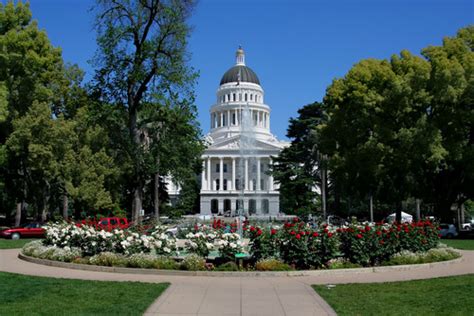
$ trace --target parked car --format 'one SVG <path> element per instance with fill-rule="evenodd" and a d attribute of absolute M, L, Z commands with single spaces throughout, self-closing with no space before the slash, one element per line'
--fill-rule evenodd
<path fill-rule="evenodd" d="M 22 226 L 23 227 L 10 228 L 0 231 L 0 236 L 4 238 L 10 238 L 16 240 L 22 238 L 44 238 L 45 234 L 45 229 L 43 228 L 41 223 L 33 222 L 34 223 L 29 223 Z"/>
<path fill-rule="evenodd" d="M 452 224 L 443 224 L 443 223 L 439 225 L 440 229 L 440 231 L 439 233 L 442 238 L 449 238 L 447 239 L 453 238 L 458 236 L 458 233 L 455 226 Z"/>

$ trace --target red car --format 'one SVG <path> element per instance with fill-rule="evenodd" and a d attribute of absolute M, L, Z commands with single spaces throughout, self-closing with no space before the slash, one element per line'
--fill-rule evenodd
<path fill-rule="evenodd" d="M 45 230 L 40 223 L 30 223 L 23 226 L 15 228 L 11 228 L 0 231 L 0 237 L 7 238 L 15 239 L 26 238 L 43 238 L 45 235 Z"/>

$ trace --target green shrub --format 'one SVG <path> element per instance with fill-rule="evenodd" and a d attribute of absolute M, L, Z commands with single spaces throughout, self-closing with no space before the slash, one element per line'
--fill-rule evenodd
<path fill-rule="evenodd" d="M 57 261 L 66 262 L 70 262 L 77 258 L 78 258 L 82 257 L 82 253 L 80 249 L 78 248 L 73 247 L 73 248 L 66 247 L 64 248 L 55 248 L 53 252 L 49 255 L 48 259 Z"/>
<path fill-rule="evenodd" d="M 206 270 L 206 262 L 204 258 L 199 256 L 195 254 L 190 254 L 184 258 L 180 265 L 181 270 L 196 271 L 201 271 Z"/>
<path fill-rule="evenodd" d="M 127 258 L 127 264 L 129 267 L 138 268 L 153 268 L 156 266 L 155 262 L 157 258 L 155 256 L 148 254 L 133 254 L 128 257 Z"/>
<path fill-rule="evenodd" d="M 89 263 L 93 265 L 106 266 L 116 266 L 123 267 L 127 266 L 128 262 L 127 258 L 126 257 L 122 255 L 109 252 L 103 252 L 93 256 L 89 259 Z"/>
<path fill-rule="evenodd" d="M 159 257 L 154 260 L 154 265 L 153 267 L 157 269 L 171 270 L 175 270 L 179 268 L 179 264 L 173 259 L 168 257 Z"/>
<path fill-rule="evenodd" d="M 41 240 L 36 240 L 25 244 L 22 248 L 22 253 L 27 256 L 32 256 L 34 251 L 39 248 L 44 246 Z"/>
<path fill-rule="evenodd" d="M 79 257 L 81 258 L 76 258 L 72 260 L 72 263 L 79 264 L 90 264 L 89 259 L 91 258 L 89 257 Z"/>
<path fill-rule="evenodd" d="M 258 271 L 287 271 L 292 270 L 291 266 L 285 263 L 280 260 L 272 258 L 268 258 L 270 259 L 263 259 L 257 262 L 255 268 Z"/>
<path fill-rule="evenodd" d="M 437 262 L 451 260 L 460 257 L 460 254 L 451 248 L 434 248 L 424 252 L 420 252 L 416 253 L 406 250 L 400 252 L 393 255 L 390 259 L 383 263 L 383 265 L 399 265 L 416 264 Z"/>
<path fill-rule="evenodd" d="M 238 271 L 240 270 L 238 266 L 235 262 L 231 261 L 228 262 L 223 264 L 222 264 L 215 268 L 215 271 Z"/>
<path fill-rule="evenodd" d="M 361 265 L 354 263 L 353 263 L 348 260 L 344 258 L 340 257 L 340 258 L 333 259 L 328 262 L 327 267 L 330 269 L 341 269 L 358 268 L 362 267 Z"/>

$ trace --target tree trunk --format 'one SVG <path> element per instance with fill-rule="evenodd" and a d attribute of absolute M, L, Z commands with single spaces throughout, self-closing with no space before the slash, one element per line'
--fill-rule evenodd
<path fill-rule="evenodd" d="M 140 168 L 141 170 L 140 161 L 140 157 L 134 159 L 135 164 L 134 169 L 134 177 L 133 181 L 134 185 L 133 190 L 132 215 L 132 219 L 135 223 L 139 223 L 141 220 L 141 215 L 140 215 L 143 205 L 143 198 L 142 194 L 144 185 L 140 175 Z M 137 109 L 138 105 L 133 100 L 129 92 L 129 133 L 135 147 L 135 151 L 137 152 L 141 150 L 140 132 L 137 125 Z"/>
<path fill-rule="evenodd" d="M 15 218 L 15 222 L 14 226 L 16 227 L 20 226 L 21 221 L 22 209 L 22 202 L 21 202 L 17 203 Z"/>
<path fill-rule="evenodd" d="M 68 198 L 67 194 L 63 194 L 62 207 L 62 211 L 63 219 L 67 221 L 68 219 Z"/>
<path fill-rule="evenodd" d="M 159 202 L 159 174 L 157 171 L 154 176 L 154 207 L 155 219 L 158 220 L 159 220 L 160 213 L 159 210 L 160 205 Z"/>
<path fill-rule="evenodd" d="M 373 198 L 372 193 L 369 197 L 369 204 L 370 218 L 370 222 L 374 222 L 373 205 Z"/>
<path fill-rule="evenodd" d="M 321 170 L 321 193 L 322 207 L 322 211 L 324 220 L 328 219 L 327 218 L 326 198 L 326 171 L 325 167 L 322 167 Z"/>
<path fill-rule="evenodd" d="M 402 202 L 400 202 L 397 204 L 396 213 L 396 221 L 399 223 L 401 223 L 402 219 L 401 212 L 402 214 Z"/>
<path fill-rule="evenodd" d="M 420 199 L 416 199 L 416 220 L 419 221 L 420 221 L 421 217 L 420 207 L 421 201 Z"/>

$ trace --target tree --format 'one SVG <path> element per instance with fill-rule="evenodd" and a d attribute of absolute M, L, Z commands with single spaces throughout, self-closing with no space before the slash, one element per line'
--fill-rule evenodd
<path fill-rule="evenodd" d="M 426 176 L 428 181 L 432 183 L 431 200 L 435 206 L 435 211 L 444 221 L 452 220 L 451 206 L 455 203 L 461 204 L 474 196 L 474 132 L 473 128 L 474 114 L 474 26 L 469 26 L 459 30 L 456 36 L 451 38 L 444 38 L 442 46 L 431 46 L 424 49 L 422 53 L 427 59 L 431 66 L 431 70 L 428 85 L 428 90 L 431 97 L 429 112 L 429 118 L 440 134 L 442 145 L 447 154 L 443 162 L 436 170 L 432 170 Z"/>
<path fill-rule="evenodd" d="M 318 196 L 316 188 L 321 187 L 321 181 L 319 173 L 319 168 L 321 161 L 319 153 L 318 140 L 319 135 L 318 128 L 327 119 L 324 110 L 322 103 L 316 102 L 305 106 L 298 111 L 299 116 L 296 118 L 291 118 L 289 127 L 287 133 L 287 137 L 292 139 L 290 146 L 282 150 L 279 156 L 274 158 L 274 163 L 272 168 L 272 172 L 276 181 L 280 183 L 280 187 L 281 205 L 284 212 L 291 213 L 295 212 L 298 214 L 303 215 L 315 213 L 316 209 L 315 201 Z"/>
<path fill-rule="evenodd" d="M 4 145 L 13 131 L 13 122 L 25 115 L 34 104 L 45 104 L 52 108 L 59 89 L 64 84 L 63 65 L 60 49 L 53 47 L 44 31 L 39 30 L 36 22 L 32 21 L 29 6 L 18 2 L 16 6 L 11 0 L 6 5 L 0 4 L 0 84 L 4 89 L 3 97 L 7 104 L 6 111 L 2 106 L 2 115 L 7 116 L 0 124 L 0 144 Z M 1 176 L 8 190 L 8 200 L 17 202 L 16 225 L 20 223 L 21 213 L 25 211 L 26 200 L 29 194 L 27 180 L 28 176 L 25 164 L 28 157 L 24 156 L 13 157 L 5 155 L 1 170 Z M 2 146 L 2 153 L 7 153 Z"/>
<path fill-rule="evenodd" d="M 133 158 L 133 169 L 131 181 L 133 199 L 132 206 L 132 218 L 138 220 L 140 211 L 143 206 L 143 192 L 147 175 L 144 155 L 146 150 L 143 145 L 143 133 L 147 123 L 143 110 L 145 104 L 154 104 L 158 109 L 168 97 L 180 92 L 188 92 L 196 76 L 186 65 L 187 56 L 186 47 L 189 28 L 185 23 L 194 6 L 193 1 L 166 1 L 150 0 L 146 1 L 130 0 L 97 0 L 99 12 L 97 18 L 98 40 L 99 48 L 97 62 L 99 67 L 95 80 L 96 88 L 100 91 L 102 99 L 106 102 L 122 108 L 126 116 L 126 123 L 129 138 L 124 140 L 127 155 Z"/>

